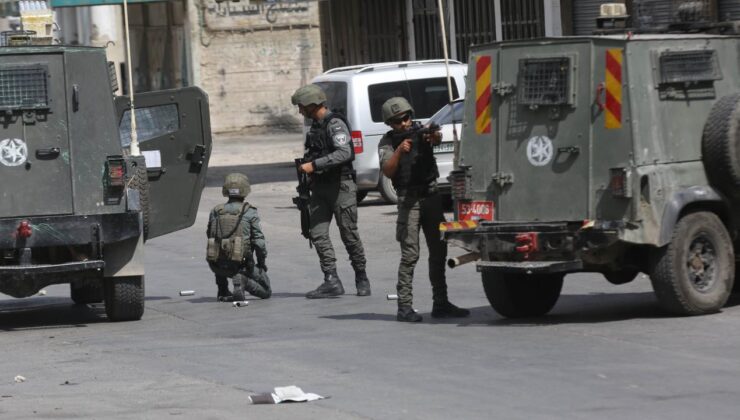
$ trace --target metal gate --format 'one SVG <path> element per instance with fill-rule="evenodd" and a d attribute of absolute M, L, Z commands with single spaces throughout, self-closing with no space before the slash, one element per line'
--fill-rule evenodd
<path fill-rule="evenodd" d="M 461 61 L 467 61 L 468 53 L 470 45 L 492 42 L 496 40 L 494 3 L 489 0 L 454 0 L 454 19 L 455 27 L 454 38 L 456 58 Z"/>
<path fill-rule="evenodd" d="M 740 0 L 719 0 L 718 8 L 719 12 L 719 17 L 721 21 L 728 20 L 740 20 Z"/>
<path fill-rule="evenodd" d="M 501 0 L 501 20 L 503 39 L 508 40 L 544 37 L 545 33 L 544 16 L 544 2 L 541 0 Z"/>

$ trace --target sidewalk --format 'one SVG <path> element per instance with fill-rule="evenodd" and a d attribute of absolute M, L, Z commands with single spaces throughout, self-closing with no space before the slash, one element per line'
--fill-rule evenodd
<path fill-rule="evenodd" d="M 241 134 L 230 133 L 226 134 L 214 134 L 212 153 L 210 158 L 209 167 L 236 166 L 242 165 L 265 164 L 284 162 L 293 162 L 294 158 L 302 157 L 304 137 L 302 133 L 252 134 Z"/>

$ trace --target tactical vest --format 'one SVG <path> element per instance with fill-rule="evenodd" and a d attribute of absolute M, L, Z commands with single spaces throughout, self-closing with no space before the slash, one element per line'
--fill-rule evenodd
<path fill-rule="evenodd" d="M 343 115 L 338 113 L 330 112 L 319 122 L 314 122 L 310 130 L 307 134 L 306 145 L 307 152 L 305 158 L 312 161 L 329 154 L 335 150 L 332 138 L 328 133 L 327 127 L 331 120 L 335 118 L 339 119 L 344 122 L 351 136 L 351 128 L 349 123 Z M 355 159 L 354 144 L 350 143 L 351 157 L 350 162 L 326 170 L 321 174 L 314 175 L 315 179 L 321 182 L 329 182 L 339 180 L 343 175 L 348 176 L 354 176 L 354 171 L 352 163 Z"/>
<path fill-rule="evenodd" d="M 396 172 L 394 176 L 391 180 L 394 187 L 397 191 L 406 192 L 414 192 L 422 194 L 427 193 L 430 185 L 439 178 L 439 174 L 435 158 L 433 152 L 433 146 L 428 142 L 423 140 L 418 133 L 416 138 L 412 139 L 413 143 L 411 151 L 402 155 Z M 421 125 L 415 121 L 412 128 L 417 128 Z M 386 134 L 390 137 L 393 132 L 393 129 Z"/>
<path fill-rule="evenodd" d="M 239 209 L 227 210 L 224 203 L 218 206 L 214 209 L 216 215 L 215 220 L 211 225 L 208 232 L 207 261 L 214 263 L 229 263 L 240 264 L 243 260 L 251 251 L 248 244 L 245 248 L 243 237 L 243 233 L 242 218 L 250 206 L 246 201 Z"/>

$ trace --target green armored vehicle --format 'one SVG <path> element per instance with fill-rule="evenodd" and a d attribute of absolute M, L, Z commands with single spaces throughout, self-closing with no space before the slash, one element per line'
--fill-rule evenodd
<path fill-rule="evenodd" d="M 136 98 L 136 126 L 142 155 L 134 156 L 128 151 L 131 137 L 130 101 L 123 97 L 114 98 L 115 74 L 107 62 L 104 48 L 49 46 L 0 47 L 0 176 L 3 182 L 0 208 L 0 292 L 18 298 L 30 296 L 50 284 L 70 283 L 73 302 L 88 303 L 104 301 L 108 318 L 113 321 L 136 320 L 142 316 L 144 309 L 144 290 L 143 243 L 148 239 L 191 226 L 195 219 L 211 147 L 208 99 L 198 87 L 139 94 Z"/>
<path fill-rule="evenodd" d="M 494 310 L 507 317 L 537 316 L 549 312 L 558 300 L 565 274 L 576 272 L 601 272 L 611 284 L 629 283 L 641 272 L 648 273 L 660 304 L 671 313 L 691 315 L 715 312 L 724 306 L 733 288 L 740 217 L 740 37 L 727 34 L 735 25 L 705 25 L 721 33 L 614 33 L 594 36 L 497 43 L 473 47 L 469 62 L 469 82 L 458 170 L 451 174 L 457 221 L 441 225 L 446 240 L 471 252 L 460 260 L 475 260 L 487 296 Z M 684 24 L 676 28 L 695 30 L 702 25 Z"/>

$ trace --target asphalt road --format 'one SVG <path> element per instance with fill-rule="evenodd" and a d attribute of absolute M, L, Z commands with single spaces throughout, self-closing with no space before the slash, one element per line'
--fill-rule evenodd
<path fill-rule="evenodd" d="M 395 302 L 386 301 L 386 293 L 394 293 L 399 252 L 394 237 L 395 206 L 384 205 L 372 193 L 359 209 L 359 223 L 369 262 L 373 296 L 355 297 L 352 271 L 335 228 L 332 232 L 339 260 L 339 273 L 349 294 L 333 300 L 306 300 L 303 295 L 322 281 L 316 255 L 299 233 L 298 214 L 289 200 L 295 190 L 291 163 L 216 168 L 212 171 L 194 228 L 150 241 L 146 246 L 147 290 L 146 312 L 141 322 L 107 323 L 102 307 L 74 306 L 65 286 L 48 287 L 46 296 L 23 299 L 0 298 L 0 418 L 27 419 L 47 418 L 148 419 L 175 418 L 209 419 L 238 418 L 300 419 L 657 419 L 738 418 L 740 414 L 739 301 L 735 298 L 721 314 L 690 318 L 667 317 L 658 307 L 647 279 L 642 276 L 628 285 L 612 286 L 599 275 L 570 275 L 558 304 L 548 317 L 512 321 L 501 318 L 489 307 L 472 264 L 447 272 L 452 302 L 473 309 L 471 318 L 442 322 L 430 320 L 431 296 L 424 253 L 416 272 L 415 305 L 425 319 L 420 325 L 395 322 Z M 215 283 L 204 261 L 206 220 L 209 208 L 221 201 L 219 178 L 233 168 L 246 172 L 255 184 L 248 200 L 259 208 L 269 247 L 268 265 L 275 292 L 271 300 L 252 299 L 245 309 L 215 302 Z M 317 402 L 274 405 L 250 405 L 247 396 L 290 384 L 330 398 Z M 196 290 L 195 296 L 179 297 L 179 290 Z M 15 375 L 22 375 L 27 380 L 16 384 Z M 463 252 L 451 248 L 451 256 Z"/>

